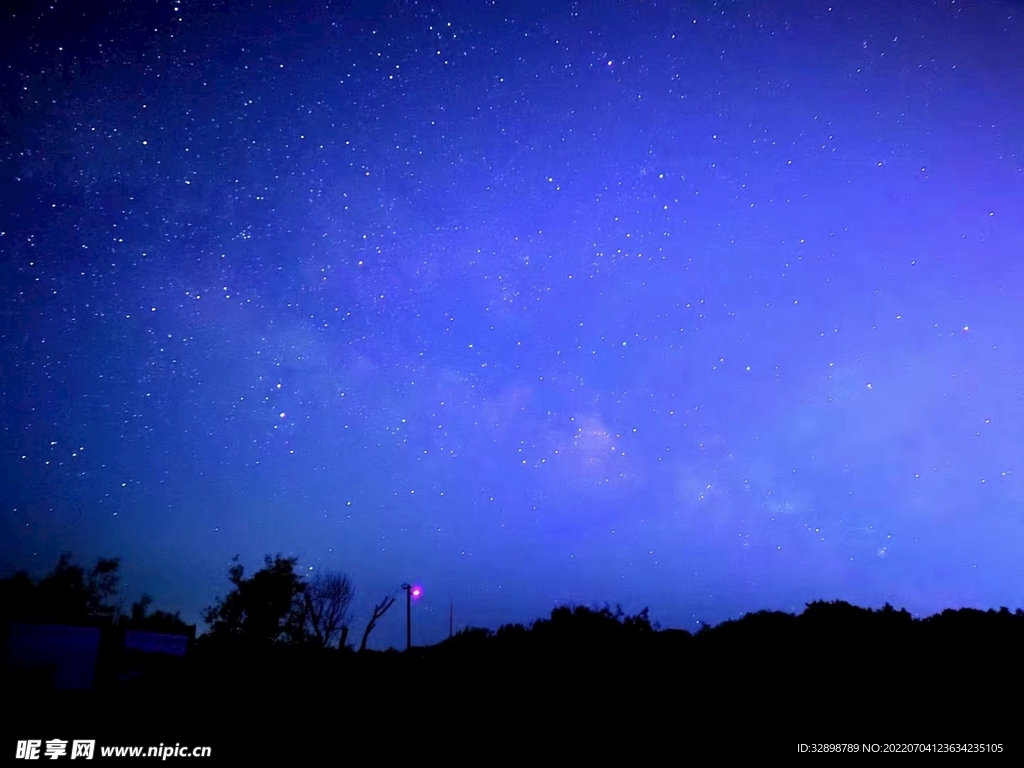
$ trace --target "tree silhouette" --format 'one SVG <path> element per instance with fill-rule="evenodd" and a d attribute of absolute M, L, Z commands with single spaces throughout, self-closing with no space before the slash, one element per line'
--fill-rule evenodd
<path fill-rule="evenodd" d="M 90 572 L 73 562 L 71 553 L 63 553 L 53 570 L 36 584 L 23 570 L 0 582 L 0 588 L 5 622 L 24 621 L 65 624 L 92 624 L 113 622 L 118 615 L 118 607 L 113 601 L 118 593 L 120 577 L 120 558 L 99 558 Z"/>
<path fill-rule="evenodd" d="M 297 558 L 284 558 L 280 555 L 265 558 L 265 566 L 247 579 L 236 554 L 228 576 L 235 589 L 204 611 L 203 617 L 209 626 L 211 641 L 235 641 L 251 647 L 266 647 L 292 642 L 301 642 L 304 638 L 305 609 L 304 598 L 306 586 L 295 572 Z"/>
<path fill-rule="evenodd" d="M 19 571 L 12 576 L 0 581 L 0 607 L 2 607 L 4 624 L 14 621 L 36 618 L 33 614 L 38 612 L 39 606 L 36 597 L 36 586 L 28 574 L 24 571 Z"/>
<path fill-rule="evenodd" d="M 337 635 L 339 648 L 344 648 L 347 638 L 350 619 L 348 611 L 354 597 L 354 589 L 347 575 L 329 572 L 320 572 L 306 584 L 304 595 L 304 627 L 309 640 L 319 647 L 324 648 L 332 646 Z"/>
<path fill-rule="evenodd" d="M 65 622 L 79 622 L 93 620 L 108 621 L 114 618 L 117 608 L 108 602 L 117 595 L 120 579 L 119 574 L 120 558 L 99 558 L 91 571 L 87 573 L 81 566 L 73 564 L 71 553 L 63 553 L 54 571 L 39 583 L 37 590 L 39 601 L 51 615 L 53 619 Z"/>
<path fill-rule="evenodd" d="M 371 618 L 364 631 L 360 645 L 359 652 L 365 651 L 368 638 L 370 634 L 377 622 L 395 602 L 395 598 L 391 596 L 385 598 L 378 605 L 374 607 Z"/>
<path fill-rule="evenodd" d="M 149 594 L 145 594 L 133 604 L 129 613 L 121 618 L 120 625 L 126 629 L 142 630 L 167 634 L 190 634 L 193 628 L 181 619 L 179 611 L 173 614 L 160 610 L 149 614 L 149 608 L 153 602 L 153 598 Z"/>

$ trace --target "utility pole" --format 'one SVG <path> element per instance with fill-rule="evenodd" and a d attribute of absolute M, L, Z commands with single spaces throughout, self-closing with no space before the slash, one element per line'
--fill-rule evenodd
<path fill-rule="evenodd" d="M 454 606 L 453 601 L 450 601 L 450 619 L 449 638 L 453 637 L 453 626 L 454 610 Z"/>
<path fill-rule="evenodd" d="M 406 651 L 410 650 L 411 646 L 411 594 L 412 588 L 410 584 L 406 583 L 401 586 L 406 591 L 407 599 L 407 633 L 407 640 Z"/>
<path fill-rule="evenodd" d="M 406 591 L 407 597 L 407 620 L 406 625 L 407 645 L 406 650 L 411 650 L 411 602 L 413 597 L 419 598 L 422 593 L 422 588 L 405 583 L 400 587 Z"/>

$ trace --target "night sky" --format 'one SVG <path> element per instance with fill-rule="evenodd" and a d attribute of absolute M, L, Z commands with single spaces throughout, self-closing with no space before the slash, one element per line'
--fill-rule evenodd
<path fill-rule="evenodd" d="M 815 598 L 902 607 L 922 616 L 947 608 L 1021 606 L 1024 577 L 1024 7 L 1010 2 L 665 2 L 605 0 L 571 2 L 204 3 L 29 3 L 0 21 L 0 484 L 0 566 L 43 575 L 66 549 L 87 566 L 98 556 L 122 556 L 125 600 L 146 592 L 190 622 L 226 588 L 233 554 L 252 572 L 268 553 L 299 557 L 301 568 L 347 571 L 357 591 L 352 628 L 358 640 L 373 605 L 408 580 L 425 587 L 414 614 L 414 643 L 446 638 L 452 600 L 456 626 L 529 622 L 561 604 L 615 605 L 688 630 L 765 608 L 799 612 Z M 396 607 L 374 631 L 371 647 L 404 646 L 404 618 Z"/>

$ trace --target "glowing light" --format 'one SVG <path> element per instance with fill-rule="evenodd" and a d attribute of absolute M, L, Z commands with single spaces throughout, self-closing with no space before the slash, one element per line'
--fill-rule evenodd
<path fill-rule="evenodd" d="M 411 590 L 411 596 L 414 598 L 418 598 L 422 595 L 422 591 L 421 587 L 415 586 Z"/>

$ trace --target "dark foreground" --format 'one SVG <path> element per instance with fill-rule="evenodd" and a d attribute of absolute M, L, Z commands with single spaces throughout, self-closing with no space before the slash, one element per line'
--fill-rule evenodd
<path fill-rule="evenodd" d="M 553 757 L 612 756 L 649 760 L 814 754 L 815 749 L 862 751 L 994 752 L 1019 759 L 1020 695 L 1024 688 L 1024 612 L 959 610 L 917 621 L 904 611 L 863 609 L 840 602 L 810 604 L 801 616 L 764 611 L 696 633 L 656 629 L 647 619 L 585 609 L 555 609 L 550 619 L 488 631 L 471 629 L 435 646 L 382 653 L 293 646 L 272 647 L 199 639 L 185 656 L 136 658 L 130 667 L 114 652 L 98 668 L 94 690 L 75 694 L 47 690 L 46 680 L 7 670 L 4 683 L 6 750 L 25 740 L 95 740 L 98 746 L 209 746 L 213 762 L 266 761 L 289 765 L 389 761 L 404 755 L 428 760 L 503 762 L 515 753 L 536 761 Z"/>
<path fill-rule="evenodd" d="M 149 679 L 79 694 L 7 689 L 9 719 L 4 729 L 14 739 L 95 739 L 99 745 L 162 745 L 211 746 L 213 761 L 264 758 L 288 764 L 388 760 L 403 754 L 438 759 L 500 759 L 520 750 L 535 756 L 625 753 L 636 758 L 797 755 L 798 743 L 882 744 L 1001 744 L 1005 754 L 1016 754 L 1022 667 L 1018 657 L 977 648 L 861 649 L 860 658 L 838 645 L 811 652 L 797 648 L 724 649 L 686 658 L 656 647 L 526 656 L 483 656 L 467 651 L 449 658 L 416 649 L 407 654 L 335 655 L 272 654 L 199 659 Z"/>

